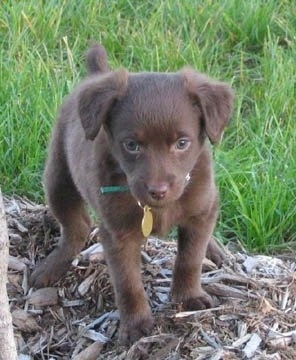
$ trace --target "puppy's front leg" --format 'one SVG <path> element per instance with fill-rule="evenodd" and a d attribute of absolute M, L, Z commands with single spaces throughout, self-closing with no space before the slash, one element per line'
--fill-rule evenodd
<path fill-rule="evenodd" d="M 119 339 L 122 344 L 127 344 L 135 342 L 142 336 L 147 335 L 151 332 L 153 325 L 153 320 L 150 308 L 146 296 L 141 277 L 141 256 L 140 258 L 141 243 L 139 234 L 130 232 L 123 235 L 111 235 L 105 229 L 101 228 L 101 235 L 109 270 L 111 276 L 115 291 L 116 302 L 120 313 L 120 328 Z"/>
<path fill-rule="evenodd" d="M 211 298 L 201 287 L 201 280 L 202 262 L 205 256 L 208 244 L 210 240 L 213 228 L 213 224 L 212 221 L 205 221 L 202 219 L 185 227 L 179 227 L 178 252 L 175 263 L 172 288 L 172 299 L 180 304 L 181 302 L 186 310 L 195 310 L 208 308 L 213 306 L 213 302 Z"/>

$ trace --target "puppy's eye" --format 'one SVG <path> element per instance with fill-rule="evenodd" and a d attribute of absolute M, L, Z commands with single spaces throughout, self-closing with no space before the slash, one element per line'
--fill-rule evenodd
<path fill-rule="evenodd" d="M 191 143 L 189 139 L 185 138 L 180 138 L 180 140 L 179 138 L 175 144 L 175 148 L 178 150 L 187 150 L 189 147 Z"/>
<path fill-rule="evenodd" d="M 127 140 L 123 142 L 123 145 L 126 151 L 133 154 L 141 152 L 140 151 L 140 145 L 134 140 Z"/>

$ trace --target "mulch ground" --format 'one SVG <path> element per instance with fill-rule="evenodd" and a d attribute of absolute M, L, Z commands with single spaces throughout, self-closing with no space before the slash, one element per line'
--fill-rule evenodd
<path fill-rule="evenodd" d="M 215 307 L 208 310 L 189 312 L 183 312 L 181 305 L 170 303 L 169 294 L 176 246 L 175 242 L 149 238 L 142 250 L 143 267 L 142 267 L 143 279 L 155 319 L 155 326 L 151 336 L 142 338 L 129 348 L 118 345 L 119 316 L 114 303 L 114 295 L 104 258 L 104 254 L 97 235 L 97 230 L 95 226 L 83 252 L 73 261 L 71 270 L 53 287 L 36 290 L 29 287 L 29 277 L 36 264 L 49 253 L 58 241 L 59 233 L 57 225 L 49 215 L 46 207 L 20 198 L 4 198 L 7 216 L 10 244 L 9 273 L 8 291 L 16 341 L 21 360 L 40 359 L 61 359 L 88 360 L 97 359 L 164 360 L 193 359 L 296 359 L 296 287 L 295 274 L 296 266 L 295 255 L 276 257 L 249 254 L 241 248 L 230 251 L 226 248 L 227 260 L 221 269 L 216 268 L 209 260 L 205 261 L 202 281 L 205 289 L 212 295 L 216 302 Z"/>

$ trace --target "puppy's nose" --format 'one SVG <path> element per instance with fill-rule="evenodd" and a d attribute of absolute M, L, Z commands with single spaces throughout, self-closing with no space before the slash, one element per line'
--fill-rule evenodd
<path fill-rule="evenodd" d="M 151 197 L 156 200 L 160 200 L 164 198 L 165 197 L 169 187 L 167 183 L 160 183 L 158 184 L 152 184 L 148 185 L 148 191 Z"/>

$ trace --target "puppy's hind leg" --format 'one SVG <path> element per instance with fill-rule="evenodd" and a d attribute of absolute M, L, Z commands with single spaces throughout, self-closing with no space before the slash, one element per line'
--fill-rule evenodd
<path fill-rule="evenodd" d="M 60 224 L 61 230 L 61 236 L 58 244 L 54 250 L 46 257 L 34 271 L 31 277 L 31 282 L 34 287 L 45 287 L 54 283 L 64 275 L 69 268 L 72 260 L 79 252 L 85 244 L 88 235 L 90 231 L 90 219 L 85 209 L 83 201 L 73 182 L 66 163 L 62 158 L 56 161 L 56 157 L 52 154 L 49 159 L 45 173 L 45 186 L 47 194 L 48 202 L 51 211 Z"/>

